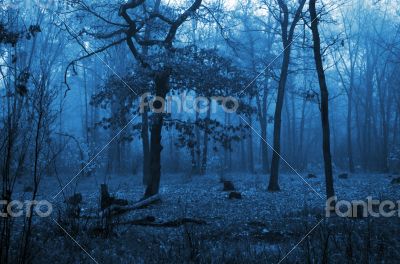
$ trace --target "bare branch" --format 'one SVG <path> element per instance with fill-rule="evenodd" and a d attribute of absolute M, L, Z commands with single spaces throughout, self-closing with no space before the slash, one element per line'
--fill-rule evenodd
<path fill-rule="evenodd" d="M 95 51 L 91 52 L 87 52 L 85 48 L 85 50 L 87 53 L 87 54 L 78 58 L 73 60 L 68 64 L 64 73 L 64 82 L 67 87 L 67 89 L 65 92 L 64 97 L 65 97 L 68 91 L 71 90 L 71 89 L 68 83 L 67 78 L 69 68 L 79 61 L 90 57 L 94 55 L 102 52 L 108 49 L 109 48 L 120 44 L 126 40 L 126 38 L 123 38 L 119 40 L 111 43 Z"/>
<path fill-rule="evenodd" d="M 171 26 L 169 31 L 164 41 L 167 46 L 170 47 L 172 46 L 172 42 L 175 37 L 177 31 L 180 26 L 184 23 L 186 19 L 194 13 L 200 6 L 202 2 L 202 0 L 195 0 L 195 2 L 183 13 L 175 20 Z"/>
<path fill-rule="evenodd" d="M 115 22 L 109 20 L 105 18 L 90 8 L 87 4 L 82 1 L 80 3 L 81 7 L 82 5 L 83 10 L 88 12 L 101 20 L 107 23 L 115 26 L 124 27 L 128 27 L 128 25 Z"/>
<path fill-rule="evenodd" d="M 90 36 L 92 36 L 98 39 L 108 39 L 122 34 L 127 32 L 127 30 L 125 29 L 120 29 L 112 32 L 102 33 L 97 33 L 89 32 L 88 30 L 84 29 L 79 32 L 79 35 L 86 34 Z"/>
<path fill-rule="evenodd" d="M 136 31 L 136 24 L 130 17 L 127 12 L 127 10 L 136 8 L 138 6 L 144 3 L 146 1 L 144 0 L 132 0 L 125 4 L 122 4 L 119 11 L 119 16 L 123 17 L 128 24 L 131 30 L 135 29 Z"/>

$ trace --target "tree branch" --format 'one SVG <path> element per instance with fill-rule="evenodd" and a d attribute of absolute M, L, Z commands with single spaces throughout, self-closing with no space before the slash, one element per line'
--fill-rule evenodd
<path fill-rule="evenodd" d="M 175 20 L 171 26 L 169 31 L 164 41 L 165 43 L 168 47 L 172 47 L 172 42 L 175 37 L 176 33 L 178 29 L 188 17 L 194 13 L 200 6 L 202 2 L 202 0 L 195 0 L 195 2 L 183 13 L 179 16 L 177 20 Z"/>
<path fill-rule="evenodd" d="M 71 89 L 68 83 L 67 78 L 69 68 L 75 64 L 77 62 L 90 57 L 94 55 L 102 52 L 108 49 L 109 48 L 120 44 L 126 40 L 126 38 L 123 38 L 119 40 L 111 43 L 95 51 L 89 52 L 85 49 L 85 50 L 87 53 L 87 54 L 78 58 L 73 60 L 68 64 L 64 73 L 64 82 L 67 87 L 67 89 L 65 92 L 64 97 L 65 97 L 68 91 L 71 90 Z"/>

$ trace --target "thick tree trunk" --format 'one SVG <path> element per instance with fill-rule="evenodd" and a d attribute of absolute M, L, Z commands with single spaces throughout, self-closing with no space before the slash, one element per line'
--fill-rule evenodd
<path fill-rule="evenodd" d="M 164 116 L 162 111 L 156 111 L 160 113 L 153 113 L 153 117 L 151 127 L 150 150 L 150 180 L 147 186 L 145 193 L 145 198 L 158 194 L 159 190 L 161 171 L 161 155 L 162 147 L 161 143 L 163 122 Z M 156 96 L 158 96 L 165 99 L 167 93 L 169 88 L 168 85 L 170 74 L 170 69 L 165 69 L 160 72 L 155 74 L 155 82 Z M 154 105 L 155 111 L 164 105 Z"/>
<path fill-rule="evenodd" d="M 328 90 L 325 78 L 321 54 L 320 39 L 318 28 L 318 20 L 316 10 L 316 0 L 310 0 L 309 4 L 309 8 L 311 19 L 311 26 L 313 38 L 314 45 L 313 46 L 314 56 L 320 89 L 321 95 L 321 117 L 323 133 L 323 146 L 324 166 L 325 170 L 326 190 L 327 197 L 328 199 L 334 196 L 334 191 L 332 170 L 332 166 L 330 146 L 330 138 L 329 115 L 329 109 L 328 107 L 329 103 Z"/>
<path fill-rule="evenodd" d="M 143 185 L 147 186 L 150 182 L 150 153 L 149 138 L 148 115 L 148 109 L 146 106 L 143 113 L 142 114 L 142 121 L 141 134 L 142 138 L 143 160 Z M 149 40 L 151 37 L 151 28 L 152 24 L 150 22 L 147 27 L 146 25 L 144 37 L 145 40 Z M 161 1 L 162 0 L 156 0 L 154 4 L 154 12 L 158 13 Z M 143 54 L 146 56 L 148 53 L 148 48 L 146 45 L 143 49 Z"/>

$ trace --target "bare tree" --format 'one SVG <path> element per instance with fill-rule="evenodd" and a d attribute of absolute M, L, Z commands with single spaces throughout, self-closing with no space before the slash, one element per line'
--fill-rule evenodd
<path fill-rule="evenodd" d="M 316 67 L 320 89 L 321 97 L 321 118 L 323 133 L 323 146 L 324 166 L 325 170 L 326 190 L 327 197 L 328 199 L 334 196 L 333 175 L 332 170 L 332 166 L 330 144 L 330 137 L 329 114 L 329 97 L 323 65 L 321 53 L 321 45 L 318 27 L 319 20 L 318 19 L 316 9 L 316 0 L 310 0 L 309 4 L 309 8 L 311 23 L 311 27 L 313 38 L 313 48 Z"/>
<path fill-rule="evenodd" d="M 272 155 L 271 172 L 268 188 L 269 191 L 280 191 L 278 180 L 281 148 L 280 142 L 281 132 L 281 119 L 286 85 L 290 61 L 291 50 L 291 46 L 294 39 L 294 34 L 295 28 L 300 19 L 305 2 L 305 0 L 300 0 L 291 23 L 289 21 L 289 15 L 290 17 L 289 9 L 285 1 L 286 0 L 277 0 L 279 7 L 279 16 L 276 16 L 280 23 L 281 29 L 281 34 L 283 50 L 283 59 L 281 67 L 278 90 L 274 119 L 273 146 L 274 151 Z"/>

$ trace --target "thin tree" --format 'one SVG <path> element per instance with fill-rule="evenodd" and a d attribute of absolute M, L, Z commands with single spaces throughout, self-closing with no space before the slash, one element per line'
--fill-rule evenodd
<path fill-rule="evenodd" d="M 280 191 L 278 180 L 279 173 L 280 153 L 281 119 L 286 84 L 287 80 L 290 61 L 291 49 L 291 45 L 293 41 L 295 28 L 300 19 L 305 2 L 305 0 L 300 0 L 299 5 L 294 15 L 293 22 L 289 25 L 289 10 L 285 0 L 278 0 L 279 7 L 280 11 L 279 16 L 274 16 L 280 21 L 283 49 L 283 59 L 281 67 L 277 99 L 274 117 L 273 147 L 273 152 L 271 166 L 271 172 L 268 189 L 270 191 Z"/>
<path fill-rule="evenodd" d="M 320 89 L 321 97 L 320 108 L 321 112 L 321 116 L 323 135 L 323 149 L 324 163 L 326 186 L 326 193 L 328 199 L 334 196 L 334 191 L 332 170 L 332 166 L 330 144 L 330 136 L 329 113 L 329 105 L 328 88 L 326 82 L 321 53 L 321 46 L 319 33 L 318 26 L 318 21 L 316 9 L 316 0 L 309 0 L 309 9 L 311 21 L 311 27 L 313 38 L 313 48 L 314 56 Z"/>

